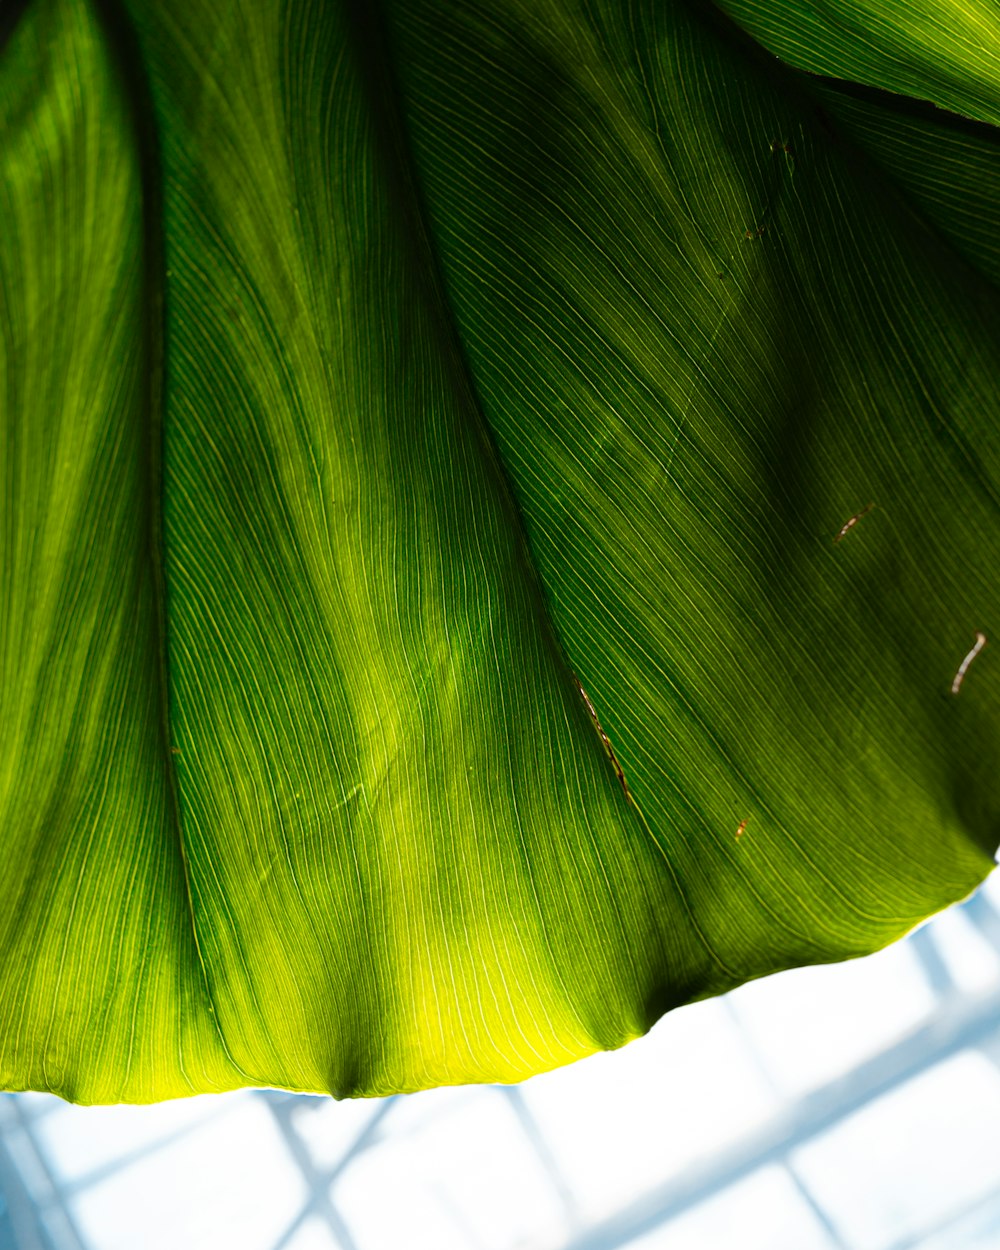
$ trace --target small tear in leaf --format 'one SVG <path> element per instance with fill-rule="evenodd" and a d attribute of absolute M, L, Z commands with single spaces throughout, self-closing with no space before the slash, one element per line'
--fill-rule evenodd
<path fill-rule="evenodd" d="M 834 543 L 839 543 L 851 529 L 855 527 L 861 519 L 871 512 L 875 506 L 873 502 L 872 502 L 851 517 L 841 528 L 834 539 Z"/>
<path fill-rule="evenodd" d="M 748 823 L 748 818 L 741 821 L 736 830 L 735 837 L 738 839 L 743 835 Z"/>
<path fill-rule="evenodd" d="M 952 682 L 951 691 L 952 695 L 958 695 L 968 669 L 975 658 L 986 644 L 987 640 L 985 635 L 981 632 L 977 632 L 975 642 L 973 646 L 963 659 Z"/>
<path fill-rule="evenodd" d="M 600 738 L 606 753 L 615 771 L 616 775 L 628 801 L 634 805 L 634 801 L 628 787 L 623 770 L 617 758 L 611 743 L 600 722 L 593 704 L 578 678 L 574 677 L 574 681 L 584 703 L 593 724 Z"/>
<path fill-rule="evenodd" d="M 778 156 L 780 153 L 784 155 L 786 167 L 790 176 L 794 177 L 795 163 L 793 150 L 790 143 L 784 139 L 772 139 L 770 149 L 773 155 Z"/>

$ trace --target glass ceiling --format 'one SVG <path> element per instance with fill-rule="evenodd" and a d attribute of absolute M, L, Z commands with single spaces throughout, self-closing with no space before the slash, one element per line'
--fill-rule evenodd
<path fill-rule="evenodd" d="M 0 1250 L 490 1250 L 711 1250 L 737 1244 L 740 1250 L 996 1250 L 1000 1243 L 1000 875 L 994 874 L 976 895 L 884 952 L 861 961 L 785 973 L 667 1015 L 643 1040 L 512 1087 L 473 1087 L 356 1103 L 254 1090 L 144 1107 L 77 1108 L 43 1095 L 0 1095 Z"/>

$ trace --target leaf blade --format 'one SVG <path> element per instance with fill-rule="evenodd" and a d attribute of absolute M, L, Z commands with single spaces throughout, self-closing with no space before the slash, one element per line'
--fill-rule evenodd
<path fill-rule="evenodd" d="M 172 808 L 160 689 L 159 621 L 152 567 L 153 526 L 146 419 L 145 281 L 140 189 L 127 107 L 100 28 L 85 7 L 53 1 L 31 7 L 3 51 L 0 123 L 4 131 L 0 309 L 4 323 L 3 384 L 3 610 L 0 617 L 4 898 L 0 928 L 0 1082 L 7 1088 L 44 1088 L 81 1101 L 146 1100 L 222 1086 L 234 1079 L 213 1025 L 189 915 L 182 858 Z"/>
<path fill-rule="evenodd" d="M 115 600 L 119 566 L 137 570 L 145 611 L 134 711 L 146 755 L 105 747 L 80 762 L 98 782 L 116 768 L 123 811 L 100 828 L 108 897 L 90 902 L 67 950 L 102 983 L 66 1029 L 67 987 L 6 934 L 2 949 L 45 985 L 47 1016 L 11 973 L 7 1019 L 27 1004 L 29 1024 L 7 1081 L 51 1084 L 49 1031 L 67 1062 L 55 1086 L 72 1097 L 140 1099 L 245 1083 L 368 1095 L 468 1080 L 512 1080 L 641 1034 L 664 1009 L 797 962 L 842 958 L 881 946 L 982 878 L 995 840 L 996 678 L 985 653 L 956 701 L 946 691 L 975 630 L 995 620 L 997 454 L 987 420 L 997 401 L 996 290 L 929 233 L 867 157 L 828 130 L 808 86 L 688 7 L 387 5 L 385 31 L 359 7 L 226 3 L 128 4 L 158 128 L 165 233 L 164 526 L 170 756 L 156 679 L 156 552 L 130 534 L 100 553 L 107 580 L 51 618 L 88 631 Z M 119 148 L 123 171 L 99 217 L 137 267 L 138 163 L 119 92 L 83 0 L 61 0 L 104 77 L 69 112 Z M 134 276 L 122 303 L 113 263 L 89 306 L 137 387 L 149 345 L 133 331 L 151 274 Z M 116 507 L 143 510 L 138 467 L 150 402 L 131 393 L 118 416 L 126 446 Z M 158 982 L 111 978 L 113 955 L 165 914 Z M 120 836 L 172 873 L 165 901 L 120 884 L 114 843 Z M 149 832 L 134 815 L 137 794 L 168 796 L 174 774 L 179 812 Z M 67 194 L 82 197 L 102 148 L 82 145 Z M 22 892 L 38 918 L 47 871 L 33 877 L 26 824 Z M 129 1039 L 101 1018 L 146 1000 Z M 90 826 L 71 811 L 52 830 L 71 847 Z M 86 336 L 68 339 L 102 378 L 103 359 Z M 31 782 L 59 800 L 66 787 L 35 769 Z M 71 229 L 55 254 L 87 254 Z M 71 426 L 76 409 L 60 396 L 49 407 Z M 46 924 L 61 936 L 70 891 Z"/>

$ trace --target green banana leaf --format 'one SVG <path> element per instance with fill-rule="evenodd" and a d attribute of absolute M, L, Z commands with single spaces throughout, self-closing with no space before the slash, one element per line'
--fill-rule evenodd
<path fill-rule="evenodd" d="M 995 9 L 984 3 L 589 0 L 27 0 L 0 52 L 0 1088 L 50 1090 L 80 1102 L 144 1101 L 248 1085 L 370 1096 L 446 1083 L 516 1080 L 641 1035 L 666 1010 L 786 967 L 873 952 L 973 888 L 991 867 L 1000 829 L 1000 658 L 988 644 L 1000 627 L 1000 82 Z"/>

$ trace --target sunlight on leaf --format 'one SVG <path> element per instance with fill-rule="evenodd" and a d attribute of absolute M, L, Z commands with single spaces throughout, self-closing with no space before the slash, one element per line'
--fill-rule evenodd
<path fill-rule="evenodd" d="M 785 967 L 870 953 L 972 889 L 992 865 L 998 825 L 1000 674 L 991 648 L 950 688 L 977 635 L 997 636 L 999 318 L 992 78 L 966 44 L 921 43 L 901 11 L 869 0 L 877 57 L 827 33 L 802 73 L 790 44 L 768 53 L 719 11 L 695 4 L 466 3 L 195 0 L 31 0 L 0 55 L 0 285 L 3 520 L 0 524 L 0 822 L 8 854 L 0 904 L 0 1086 L 51 1090 L 80 1101 L 142 1101 L 251 1084 L 365 1095 L 471 1081 L 513 1081 L 640 1035 L 667 1009 Z M 723 6 L 768 45 L 779 5 Z M 880 78 L 879 65 L 904 56 L 909 76 Z M 920 89 L 929 63 L 949 90 Z"/>

